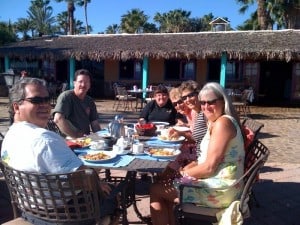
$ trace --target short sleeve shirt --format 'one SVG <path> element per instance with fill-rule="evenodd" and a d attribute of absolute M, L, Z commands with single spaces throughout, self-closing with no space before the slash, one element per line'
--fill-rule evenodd
<path fill-rule="evenodd" d="M 147 122 L 155 122 L 153 121 L 167 122 L 171 124 L 169 125 L 173 125 L 177 122 L 176 121 L 178 115 L 176 110 L 173 106 L 170 100 L 163 106 L 162 107 L 158 106 L 155 100 L 153 100 L 147 104 L 143 109 L 140 115 L 140 118 L 144 118 Z"/>
<path fill-rule="evenodd" d="M 27 122 L 19 122 L 13 124 L 9 129 L 4 138 L 1 153 L 2 160 L 15 169 L 33 172 L 48 173 L 60 173 L 76 171 L 82 164 L 82 162 L 68 146 L 63 138 L 54 132 L 36 126 Z"/>
<path fill-rule="evenodd" d="M 73 90 L 68 90 L 62 93 L 61 93 L 57 100 L 57 103 L 54 109 L 53 114 L 57 112 L 63 114 L 65 118 L 69 121 L 72 129 L 76 132 L 80 131 L 86 134 L 90 134 L 90 123 L 93 121 L 98 120 L 98 114 L 96 106 L 94 100 L 90 96 L 86 96 L 83 100 L 80 99 L 75 95 Z"/>

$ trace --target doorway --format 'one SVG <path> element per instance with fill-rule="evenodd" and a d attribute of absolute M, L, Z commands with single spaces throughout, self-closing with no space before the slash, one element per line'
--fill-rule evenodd
<path fill-rule="evenodd" d="M 259 93 L 263 95 L 265 100 L 268 102 L 278 103 L 283 102 L 290 99 L 291 91 L 292 68 L 292 63 L 288 63 L 283 61 L 269 61 L 265 62 L 261 62 L 260 73 L 260 78 Z"/>

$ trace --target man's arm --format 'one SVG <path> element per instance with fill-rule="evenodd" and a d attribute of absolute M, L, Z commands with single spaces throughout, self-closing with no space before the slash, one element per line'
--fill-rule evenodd
<path fill-rule="evenodd" d="M 63 114 L 57 112 L 54 116 L 54 121 L 62 132 L 68 136 L 73 137 L 71 138 L 76 138 L 81 137 L 85 134 L 84 133 L 80 131 L 75 131 L 72 129 L 71 128 L 69 123 L 65 118 Z"/>
<path fill-rule="evenodd" d="M 98 120 L 95 120 L 91 122 L 91 128 L 94 133 L 102 129 L 101 128 L 101 127 Z"/>

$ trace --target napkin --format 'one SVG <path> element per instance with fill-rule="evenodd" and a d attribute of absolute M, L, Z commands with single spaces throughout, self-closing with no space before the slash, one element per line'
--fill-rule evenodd
<path fill-rule="evenodd" d="M 117 156 L 111 160 L 99 163 L 97 163 L 87 162 L 82 159 L 82 160 L 84 163 L 84 165 L 88 166 L 97 167 L 97 164 L 100 167 L 113 167 L 117 168 L 119 167 L 123 167 L 127 166 L 130 162 L 134 160 L 135 157 L 134 156 L 126 155 L 119 155 Z"/>

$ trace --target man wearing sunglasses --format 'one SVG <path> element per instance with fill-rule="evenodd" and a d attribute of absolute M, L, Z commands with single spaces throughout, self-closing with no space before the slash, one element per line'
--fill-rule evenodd
<path fill-rule="evenodd" d="M 96 132 L 100 130 L 100 125 L 98 119 L 98 114 L 96 106 L 94 100 L 89 96 L 87 94 L 91 86 L 91 75 L 89 71 L 84 69 L 80 69 L 75 72 L 74 83 L 74 89 L 65 91 L 59 95 L 56 105 L 53 112 L 54 117 L 54 121 L 58 126 L 62 132 L 68 136 L 75 138 L 90 134 L 91 131 Z"/>
<path fill-rule="evenodd" d="M 24 171 L 53 174 L 71 172 L 85 167 L 82 162 L 67 145 L 63 137 L 54 132 L 45 129 L 50 115 L 51 108 L 49 94 L 44 80 L 33 78 L 25 78 L 20 80 L 11 88 L 9 97 L 10 103 L 9 112 L 13 122 L 5 136 L 2 144 L 1 155 L 1 160 L 13 168 L 19 170 Z M 101 198 L 100 213 L 104 216 L 112 214 L 117 206 L 117 202 L 114 197 L 116 190 L 113 193 L 111 187 L 106 183 L 101 183 L 100 189 L 112 198 Z M 27 215 L 23 214 L 27 219 L 35 221 L 33 224 L 46 224 L 44 223 L 38 223 L 39 219 L 32 215 Z"/>

